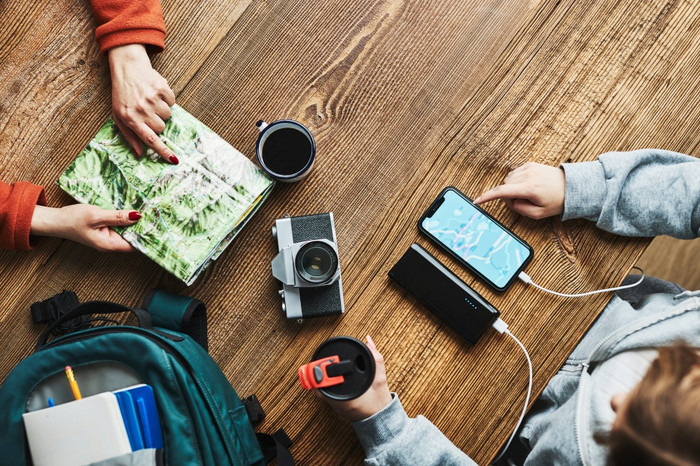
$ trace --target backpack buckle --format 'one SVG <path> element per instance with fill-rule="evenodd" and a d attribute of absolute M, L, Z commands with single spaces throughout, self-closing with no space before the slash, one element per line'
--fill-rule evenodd
<path fill-rule="evenodd" d="M 246 410 L 249 419 L 251 424 L 255 424 L 261 421 L 265 418 L 265 413 L 259 401 L 255 395 L 250 396 L 241 400 Z"/>

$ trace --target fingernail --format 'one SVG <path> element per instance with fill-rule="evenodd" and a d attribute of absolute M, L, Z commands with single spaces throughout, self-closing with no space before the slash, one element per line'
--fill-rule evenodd
<path fill-rule="evenodd" d="M 372 339 L 369 335 L 366 336 L 368 344 L 372 346 L 373 346 L 377 347 L 376 346 Z"/>
<path fill-rule="evenodd" d="M 177 165 L 178 163 L 179 165 L 179 161 L 178 159 L 175 155 L 171 155 L 169 158 L 170 162 Z"/>
<path fill-rule="evenodd" d="M 143 216 L 137 211 L 132 211 L 128 213 L 129 220 L 138 220 Z"/>
<path fill-rule="evenodd" d="M 479 197 L 478 197 L 474 200 L 475 201 L 473 202 L 478 204 L 481 199 L 480 195 Z"/>

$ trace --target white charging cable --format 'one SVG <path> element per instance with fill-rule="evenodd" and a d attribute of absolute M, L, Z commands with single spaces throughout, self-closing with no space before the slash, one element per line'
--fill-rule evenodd
<path fill-rule="evenodd" d="M 527 361 L 529 372 L 529 379 L 527 392 L 525 402 L 520 417 L 514 430 L 510 437 L 498 456 L 493 460 L 492 464 L 497 462 L 507 450 L 518 431 L 525 415 L 529 404 L 533 382 L 533 370 L 530 357 L 526 349 L 522 343 L 508 330 L 508 326 L 502 319 L 498 318 L 492 325 L 495 330 L 502 334 L 504 333 L 511 337 L 520 347 L 524 353 Z"/>
<path fill-rule="evenodd" d="M 539 285 L 533 282 L 531 278 L 524 272 L 520 272 L 518 278 L 525 283 L 533 286 L 545 292 L 562 297 L 570 298 L 574 298 L 586 296 L 600 293 L 623 290 L 635 287 L 641 284 L 645 277 L 644 271 L 639 267 L 635 266 L 632 268 L 639 270 L 641 273 L 641 278 L 637 281 L 635 283 L 618 287 L 609 288 L 575 294 L 566 294 L 550 290 Z"/>

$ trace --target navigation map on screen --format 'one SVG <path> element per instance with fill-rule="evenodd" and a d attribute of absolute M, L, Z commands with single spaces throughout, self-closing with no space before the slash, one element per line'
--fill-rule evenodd
<path fill-rule="evenodd" d="M 489 280 L 499 287 L 504 287 L 530 254 L 529 249 L 453 191 L 448 190 L 444 194 L 444 201 L 430 218 L 425 218 L 422 223 L 423 228 L 477 270 Z"/>

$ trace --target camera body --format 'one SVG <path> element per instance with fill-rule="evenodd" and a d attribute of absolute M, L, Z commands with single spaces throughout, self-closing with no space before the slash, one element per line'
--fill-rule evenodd
<path fill-rule="evenodd" d="M 273 237 L 277 240 L 279 252 L 272 262 L 272 275 L 281 282 L 279 293 L 283 300 L 282 309 L 288 318 L 297 319 L 342 314 L 344 310 L 344 305 L 336 236 L 332 212 L 298 217 L 286 217 L 276 220 L 272 230 Z"/>

